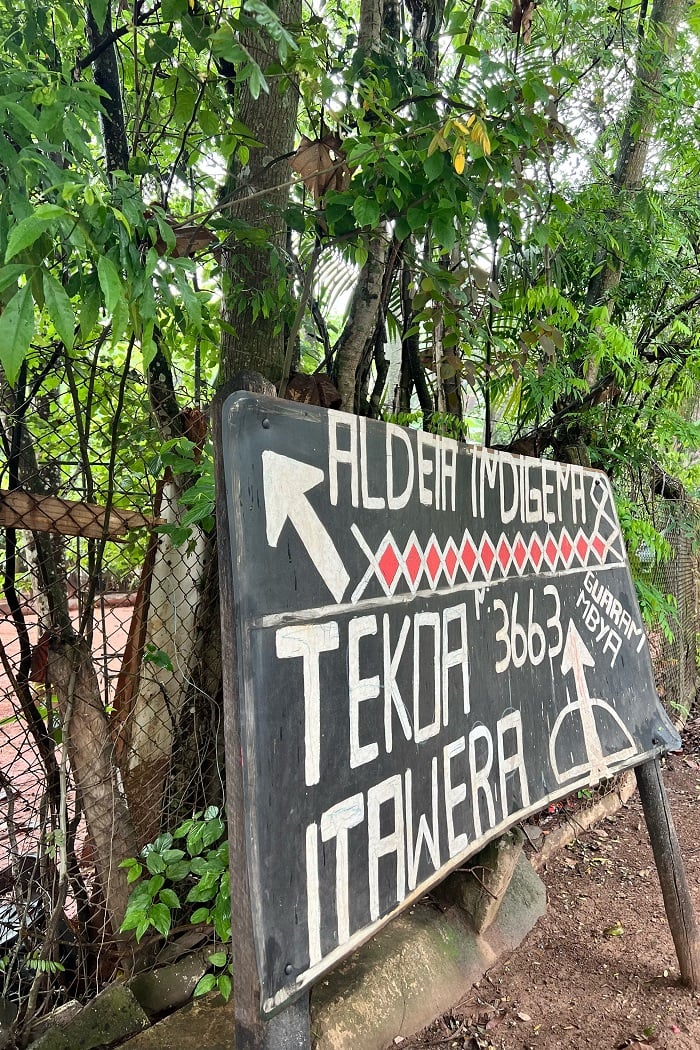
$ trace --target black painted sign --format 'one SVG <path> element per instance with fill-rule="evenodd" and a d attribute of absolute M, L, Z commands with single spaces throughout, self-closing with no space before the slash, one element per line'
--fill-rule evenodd
<path fill-rule="evenodd" d="M 223 405 L 222 434 L 238 648 L 239 706 L 248 869 L 262 1013 L 270 1016 L 452 869 L 518 820 L 559 798 L 679 744 L 655 692 L 649 654 L 607 477 L 597 471 L 505 454 L 354 416 L 236 393 Z"/>

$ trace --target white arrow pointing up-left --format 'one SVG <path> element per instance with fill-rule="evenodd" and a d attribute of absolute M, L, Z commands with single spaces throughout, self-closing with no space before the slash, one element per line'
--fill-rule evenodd
<path fill-rule="evenodd" d="M 277 547 L 282 528 L 288 519 L 296 530 L 324 582 L 337 602 L 342 600 L 350 579 L 341 559 L 327 531 L 306 496 L 307 492 L 325 480 L 324 472 L 319 468 L 267 450 L 262 453 L 264 495 L 266 514 L 266 533 L 270 547 Z"/>

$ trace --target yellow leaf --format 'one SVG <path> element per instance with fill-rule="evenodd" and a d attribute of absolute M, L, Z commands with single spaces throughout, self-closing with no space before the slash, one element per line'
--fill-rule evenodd
<path fill-rule="evenodd" d="M 463 146 L 460 146 L 455 155 L 453 161 L 454 168 L 457 174 L 460 175 L 464 172 L 465 166 L 465 151 Z"/>
<path fill-rule="evenodd" d="M 455 119 L 453 122 L 455 127 L 463 134 L 466 135 L 468 134 L 468 126 L 466 126 L 459 120 Z"/>
<path fill-rule="evenodd" d="M 443 152 L 449 148 L 441 130 L 439 130 L 433 137 L 427 151 L 427 155 L 430 156 L 439 148 Z"/>
<path fill-rule="evenodd" d="M 491 145 L 489 137 L 485 127 L 482 121 L 475 118 L 471 131 L 471 139 L 482 148 L 484 155 L 489 156 L 491 152 Z"/>

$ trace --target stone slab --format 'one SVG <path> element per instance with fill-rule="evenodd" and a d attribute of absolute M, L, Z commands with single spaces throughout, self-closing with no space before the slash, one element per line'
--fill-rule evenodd
<path fill-rule="evenodd" d="M 208 968 L 207 955 L 211 954 L 211 950 L 185 956 L 174 963 L 138 974 L 128 982 L 128 987 L 149 1016 L 160 1015 L 180 1007 L 190 999 L 197 984 Z"/>
<path fill-rule="evenodd" d="M 312 995 L 312 1040 L 315 1050 L 383 1050 L 396 1036 L 413 1034 L 458 1001 L 473 982 L 492 966 L 502 951 L 514 949 L 544 912 L 546 900 L 544 885 L 522 854 L 494 923 L 483 937 L 475 934 L 461 908 L 453 906 L 442 913 L 433 906 L 423 903 L 397 918 L 360 951 L 316 987 Z"/>
<path fill-rule="evenodd" d="M 119 1050 L 204 1050 L 235 1050 L 233 999 L 226 1004 L 218 993 L 212 993 L 189 1003 L 181 1009 L 124 1043 Z"/>
<path fill-rule="evenodd" d="M 66 1025 L 50 1029 L 30 1046 L 37 1050 L 91 1050 L 97 1047 L 110 1046 L 147 1027 L 151 1023 L 136 999 L 124 984 L 114 983 L 106 988 Z"/>

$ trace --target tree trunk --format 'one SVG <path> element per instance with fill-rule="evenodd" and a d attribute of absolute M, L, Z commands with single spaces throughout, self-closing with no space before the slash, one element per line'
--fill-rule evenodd
<path fill-rule="evenodd" d="M 154 839 L 160 831 L 163 794 L 172 755 L 173 736 L 189 692 L 190 672 L 197 646 L 197 622 L 201 585 L 206 569 L 207 541 L 200 527 L 194 524 L 191 539 L 175 548 L 169 535 L 160 535 L 148 583 L 148 610 L 142 652 L 167 656 L 170 666 L 162 666 L 165 661 L 142 659 L 137 692 L 130 712 L 123 724 L 121 755 L 123 781 L 138 842 L 142 845 Z M 159 513 L 168 523 L 177 523 L 181 513 L 178 501 L 179 490 L 173 481 L 164 485 L 163 500 Z"/>
<path fill-rule="evenodd" d="M 648 27 L 640 40 L 636 63 L 636 78 L 630 95 L 618 157 L 613 177 L 613 190 L 618 199 L 624 192 L 635 192 L 641 188 L 651 140 L 657 121 L 662 79 L 675 44 L 679 22 L 687 4 L 687 0 L 654 0 Z M 589 282 L 585 302 L 586 311 L 597 305 L 609 303 L 621 279 L 622 260 L 610 261 L 605 250 L 601 248 L 595 256 L 594 273 Z M 598 368 L 594 361 L 589 361 L 586 367 L 586 379 L 590 388 L 597 382 Z"/>
<path fill-rule="evenodd" d="M 101 101 L 101 118 L 106 164 L 109 173 L 118 170 L 127 171 L 129 158 L 121 91 L 121 79 L 112 27 L 111 6 L 107 2 L 103 26 L 99 28 L 89 4 L 87 6 L 87 19 L 88 37 L 91 49 L 96 55 L 93 65 L 93 73 L 95 82 L 105 93 Z"/>
<path fill-rule="evenodd" d="M 371 347 L 374 339 L 379 317 L 383 284 L 389 241 L 386 225 L 382 225 L 370 238 L 368 258 L 361 272 L 351 300 L 347 319 L 335 349 L 334 382 L 342 399 L 342 410 L 351 413 L 355 411 L 355 396 L 358 368 Z"/>
<path fill-rule="evenodd" d="M 284 260 L 286 237 L 284 214 L 288 201 L 291 175 L 287 160 L 294 147 L 298 94 L 293 84 L 277 75 L 270 82 L 270 90 L 254 100 L 245 85 L 238 92 L 237 117 L 264 147 L 251 149 L 248 165 L 233 164 L 225 190 L 225 198 L 231 197 L 232 215 L 253 227 L 266 227 L 267 243 L 259 247 L 234 238 L 224 253 L 224 266 L 229 286 L 224 300 L 223 317 L 232 330 L 223 332 L 220 365 L 220 382 L 225 383 L 241 370 L 259 372 L 277 385 L 282 379 L 285 353 L 285 332 L 277 288 L 287 278 Z M 269 38 L 247 30 L 241 34 L 241 41 L 263 70 L 277 58 Z M 301 17 L 301 0 L 281 0 L 277 12 L 284 25 L 298 24 Z M 266 292 L 272 306 L 262 304 L 262 297 Z"/>
<path fill-rule="evenodd" d="M 49 651 L 48 676 L 56 691 L 63 723 L 64 742 L 82 804 L 95 854 L 97 871 L 112 932 L 117 933 L 123 919 L 129 894 L 125 873 L 118 866 L 121 859 L 135 855 L 136 845 L 127 808 L 118 788 L 110 733 L 90 650 L 84 640 L 56 642 Z"/>

